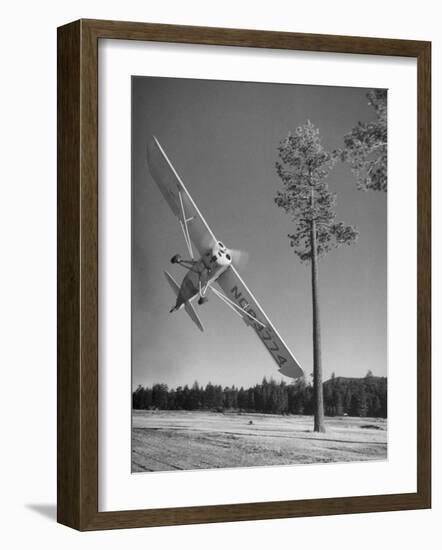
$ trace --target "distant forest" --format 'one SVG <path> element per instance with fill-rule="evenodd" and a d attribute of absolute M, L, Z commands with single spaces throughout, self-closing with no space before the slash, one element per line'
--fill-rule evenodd
<path fill-rule="evenodd" d="M 301 378 L 289 384 L 283 381 L 278 383 L 271 379 L 263 378 L 262 383 L 249 388 L 225 387 L 208 383 L 205 387 L 196 382 L 190 387 L 186 385 L 171 389 L 165 384 L 155 384 L 151 387 L 138 386 L 132 396 L 132 409 L 187 410 L 208 410 L 221 412 L 227 410 L 237 410 L 247 412 L 308 415 L 313 414 L 313 385 Z M 324 408 L 326 416 L 339 416 L 346 415 L 362 417 L 387 417 L 387 377 L 374 377 L 370 370 L 364 378 L 332 377 L 323 384 L 324 392 Z"/>

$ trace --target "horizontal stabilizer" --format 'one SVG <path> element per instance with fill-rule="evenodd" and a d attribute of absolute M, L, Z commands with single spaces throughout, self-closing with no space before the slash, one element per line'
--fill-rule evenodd
<path fill-rule="evenodd" d="M 189 316 L 199 329 L 203 332 L 204 328 L 196 312 L 190 302 L 185 302 L 184 305 L 186 311 Z M 180 290 L 179 286 L 170 274 L 166 270 L 164 273 L 167 280 L 170 286 L 174 292 L 177 297 Z"/>
<path fill-rule="evenodd" d="M 170 286 L 174 292 L 176 296 L 178 296 L 180 288 L 179 286 L 170 274 L 166 271 L 164 271 L 165 276 Z"/>
<path fill-rule="evenodd" d="M 190 302 L 186 302 L 185 305 L 185 309 L 188 314 L 192 320 L 203 333 L 204 329 L 204 328 L 195 310 L 191 304 Z"/>

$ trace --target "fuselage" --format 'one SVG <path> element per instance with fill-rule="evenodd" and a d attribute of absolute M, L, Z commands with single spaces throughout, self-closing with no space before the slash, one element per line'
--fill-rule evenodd
<path fill-rule="evenodd" d="M 199 260 L 195 261 L 193 265 L 189 270 L 183 280 L 177 298 L 175 308 L 176 310 L 182 307 L 186 301 L 190 301 L 198 295 L 199 295 L 201 290 L 204 291 L 207 286 L 215 281 L 229 267 L 232 262 L 232 256 L 229 250 L 221 242 L 217 242 L 214 246 L 209 249 Z"/>

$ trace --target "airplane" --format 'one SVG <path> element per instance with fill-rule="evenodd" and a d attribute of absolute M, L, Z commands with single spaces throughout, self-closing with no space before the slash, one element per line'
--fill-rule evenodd
<path fill-rule="evenodd" d="M 278 366 L 278 372 L 285 376 L 296 379 L 304 375 L 302 368 L 240 276 L 235 266 L 240 258 L 239 251 L 227 248 L 214 234 L 200 212 L 156 137 L 152 136 L 148 141 L 147 150 L 147 161 L 150 172 L 161 193 L 179 222 L 189 253 L 190 259 L 182 259 L 178 253 L 171 258 L 171 263 L 188 269 L 180 286 L 167 271 L 163 272 L 176 297 L 176 301 L 170 312 L 184 309 L 201 332 L 205 330 L 192 303 L 197 297 L 200 306 L 208 301 L 206 294 L 209 290 L 237 314 L 247 326 L 252 328 Z"/>

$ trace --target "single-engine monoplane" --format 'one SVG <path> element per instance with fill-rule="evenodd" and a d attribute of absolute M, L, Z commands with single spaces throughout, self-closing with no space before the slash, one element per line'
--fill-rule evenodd
<path fill-rule="evenodd" d="M 188 315 L 200 330 L 205 331 L 192 303 L 197 298 L 199 306 L 207 302 L 207 294 L 209 290 L 237 314 L 247 326 L 253 329 L 276 363 L 281 374 L 294 379 L 301 377 L 304 373 L 298 362 L 282 339 L 257 301 L 240 276 L 235 266 L 241 258 L 241 252 L 226 247 L 221 241 L 217 239 L 204 219 L 176 171 L 156 138 L 152 137 L 148 142 L 147 153 L 148 165 L 152 176 L 169 206 L 179 222 L 189 254 L 189 259 L 184 259 L 177 253 L 171 259 L 172 263 L 185 268 L 187 272 L 180 286 L 166 270 L 165 277 L 176 296 L 176 302 L 170 311 L 174 312 L 184 308 Z"/>

